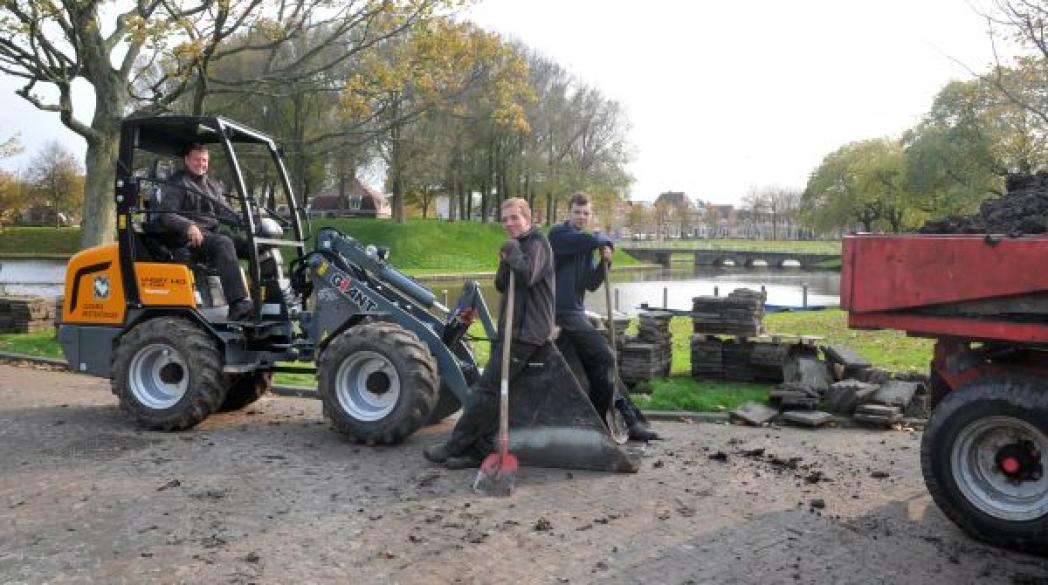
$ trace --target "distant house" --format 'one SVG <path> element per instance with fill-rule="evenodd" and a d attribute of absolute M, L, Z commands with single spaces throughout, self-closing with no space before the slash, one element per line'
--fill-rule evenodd
<path fill-rule="evenodd" d="M 387 219 L 391 217 L 391 207 L 386 195 L 366 185 L 357 178 L 353 177 L 341 181 L 338 188 L 316 194 L 311 200 L 309 213 L 313 217 L 329 218 L 338 217 L 359 217 Z"/>

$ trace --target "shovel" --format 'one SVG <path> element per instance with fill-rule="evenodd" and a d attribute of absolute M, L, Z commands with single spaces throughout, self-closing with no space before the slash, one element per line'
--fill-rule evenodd
<path fill-rule="evenodd" d="M 517 457 L 509 452 L 509 387 L 510 347 L 513 325 L 514 293 L 515 281 L 512 269 L 509 276 L 502 352 L 499 415 L 499 426 L 497 439 L 496 452 L 489 455 L 482 461 L 473 485 L 474 491 L 480 495 L 505 497 L 510 496 L 514 485 L 518 467 Z"/>
<path fill-rule="evenodd" d="M 612 353 L 613 375 L 613 380 L 618 381 L 619 375 L 617 360 L 616 333 L 614 323 L 610 274 L 610 263 L 605 262 L 604 267 L 604 282 L 606 297 L 608 338 Z M 604 416 L 613 439 L 619 445 L 625 444 L 629 439 L 629 432 L 622 414 L 614 404 L 614 400 L 607 413 L 599 413 Z"/>

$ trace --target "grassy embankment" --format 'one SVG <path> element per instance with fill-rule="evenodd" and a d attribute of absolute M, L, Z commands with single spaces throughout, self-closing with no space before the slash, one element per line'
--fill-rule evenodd
<path fill-rule="evenodd" d="M 79 248 L 80 228 L 22 227 L 5 227 L 0 232 L 0 257 L 25 258 L 65 258 L 76 252 Z"/>
<path fill-rule="evenodd" d="M 313 221 L 313 230 L 323 227 L 334 227 L 364 243 L 390 247 L 390 262 L 399 269 L 412 275 L 490 272 L 497 268 L 497 251 L 506 238 L 500 225 L 432 220 L 410 220 L 403 225 L 386 220 L 350 219 L 327 219 Z M 31 228 L 9 227 L 0 232 L 0 256 L 21 257 L 36 257 L 49 256 L 68 257 L 79 249 L 79 228 Z M 638 265 L 638 261 L 620 251 L 616 251 L 614 261 L 617 266 Z"/>

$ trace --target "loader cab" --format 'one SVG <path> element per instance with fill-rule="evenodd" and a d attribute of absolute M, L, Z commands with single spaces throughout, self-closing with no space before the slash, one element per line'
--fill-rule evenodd
<path fill-rule="evenodd" d="M 220 117 L 162 116 L 126 119 L 122 125 L 115 191 L 120 271 L 127 309 L 158 307 L 192 308 L 212 323 L 223 323 L 227 306 L 213 267 L 194 262 L 183 238 L 164 229 L 159 220 L 164 212 L 159 208 L 165 188 L 175 188 L 169 178 L 182 168 L 185 147 L 196 142 L 207 146 L 211 160 L 207 175 L 224 185 L 224 202 L 228 207 L 223 223 L 247 242 L 248 254 L 240 259 L 255 307 L 251 322 L 285 321 L 298 309 L 296 297 L 285 274 L 285 253 L 291 258 L 303 256 L 306 236 L 304 229 L 305 216 L 294 195 L 278 147 L 269 136 Z M 288 210 L 282 215 L 275 210 L 282 205 Z"/>

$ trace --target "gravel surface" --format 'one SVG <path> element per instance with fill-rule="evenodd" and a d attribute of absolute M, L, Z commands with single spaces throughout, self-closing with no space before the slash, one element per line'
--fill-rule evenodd
<path fill-rule="evenodd" d="M 369 448 L 350 445 L 323 422 L 317 400 L 268 397 L 241 412 L 214 416 L 192 431 L 166 434 L 139 430 L 120 412 L 105 380 L 39 368 L 0 367 L 0 583 L 306 583 L 502 583 L 1047 583 L 1048 560 L 991 548 L 970 540 L 939 512 L 925 491 L 918 464 L 919 431 L 840 429 L 753 428 L 719 424 L 655 423 L 668 440 L 632 447 L 643 454 L 642 470 L 633 476 L 524 467 L 518 475 L 515 493 L 510 499 L 485 499 L 470 493 L 473 471 L 446 471 L 424 461 L 420 450 L 449 432 L 449 422 L 423 430 L 397 447 Z"/>

